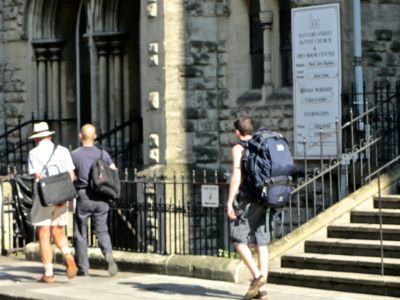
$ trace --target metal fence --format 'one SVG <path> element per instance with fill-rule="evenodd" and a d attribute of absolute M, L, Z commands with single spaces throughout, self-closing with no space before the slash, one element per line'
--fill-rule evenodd
<path fill-rule="evenodd" d="M 7 175 L 10 167 L 15 169 L 22 174 L 23 170 L 23 166 L 26 165 L 29 150 L 34 146 L 33 141 L 28 139 L 28 137 L 31 132 L 32 125 L 37 122 L 44 121 L 48 122 L 49 126 L 57 131 L 57 136 L 55 139 L 56 142 L 64 144 L 63 138 L 67 135 L 65 131 L 76 122 L 76 119 L 72 118 L 49 119 L 49 118 L 42 119 L 37 117 L 32 113 L 31 117 L 23 122 L 22 117 L 18 117 L 17 122 L 14 126 L 11 126 L 4 120 L 4 132 L 0 134 L 0 175 Z"/>
<path fill-rule="evenodd" d="M 11 126 L 6 122 L 4 122 L 4 132 L 0 134 L 0 175 L 7 175 L 10 167 L 16 169 L 20 174 L 24 172 L 28 157 L 29 150 L 33 148 L 34 144 L 33 141 L 28 139 L 33 125 L 35 122 L 46 121 L 49 125 L 53 129 L 58 133 L 54 136 L 54 142 L 67 146 L 71 149 L 76 147 L 76 143 L 70 141 L 77 141 L 78 137 L 76 133 L 76 119 L 72 118 L 63 118 L 55 119 L 43 118 L 45 119 L 38 118 L 32 113 L 31 117 L 24 122 L 20 116 L 15 125 Z M 106 132 L 99 131 L 96 141 L 102 148 L 107 149 L 117 164 L 122 168 L 133 167 L 142 164 L 142 155 L 141 151 L 142 137 L 142 120 L 139 118 L 132 118 L 120 124 L 115 123 L 114 128 Z M 72 136 L 70 132 L 74 132 Z"/>
<path fill-rule="evenodd" d="M 114 249 L 136 252 L 147 252 L 163 254 L 182 254 L 224 256 L 230 257 L 235 254 L 232 245 L 229 241 L 229 222 L 226 216 L 226 204 L 229 173 L 212 171 L 192 172 L 190 178 L 179 173 L 168 176 L 161 174 L 149 174 L 140 177 L 135 170 L 126 169 L 122 175 L 122 198 L 111 207 L 108 223 Z M 365 178 L 380 165 L 378 158 L 380 144 L 384 139 L 371 137 L 368 141 L 358 141 L 351 150 L 337 159 L 321 160 L 321 166 L 310 168 L 306 162 L 303 168 L 297 172 L 296 184 L 289 203 L 274 219 L 274 237 L 279 238 L 292 231 L 361 186 L 368 182 Z M 12 220 L 12 230 L 2 231 L 2 240 L 12 240 L 14 244 L 9 246 L 10 250 L 22 248 L 34 235 L 27 235 L 31 230 L 29 226 L 29 200 L 31 196 L 29 179 L 23 183 L 19 175 L 11 173 L 10 178 L 13 188 L 13 195 L 7 210 L 8 219 Z M 96 239 L 90 230 L 89 241 L 90 246 L 96 246 Z M 358 120 L 354 119 L 351 126 L 344 126 L 349 130 Z"/>
<path fill-rule="evenodd" d="M 231 256 L 235 253 L 229 239 L 229 221 L 227 220 L 225 203 L 227 199 L 229 172 L 213 170 L 167 174 L 158 173 L 141 175 L 133 168 L 127 168 L 121 173 L 122 183 L 122 198 L 110 209 L 109 226 L 110 232 L 115 249 L 138 252 L 148 252 L 164 254 L 191 254 L 198 255 Z M 365 113 L 360 116 L 354 116 L 350 99 L 341 125 L 337 121 L 335 133 L 337 145 L 342 145 L 337 156 L 327 159 L 323 155 L 323 141 L 326 136 L 321 129 L 320 139 L 321 151 L 320 159 L 311 161 L 307 160 L 308 141 L 304 140 L 304 159 L 296 162 L 298 168 L 294 176 L 294 187 L 289 205 L 275 215 L 273 225 L 275 238 L 280 238 L 303 224 L 346 196 L 369 182 L 370 176 L 381 166 L 398 155 L 399 143 L 398 113 L 399 103 L 399 85 L 393 93 L 389 86 L 374 89 L 374 93 L 365 93 L 369 100 L 365 105 Z M 10 179 L 16 178 L 11 204 L 12 209 L 6 210 L 13 215 L 14 220 L 24 220 L 29 226 L 29 218 L 21 209 L 23 202 L 29 210 L 29 202 L 25 197 L 21 197 L 25 190 L 18 181 L 18 175 L 9 167 Z M 13 249 L 23 246 L 29 239 L 29 230 L 20 230 L 20 221 L 12 223 L 14 230 L 2 234 L 14 234 L 8 239 L 16 241 Z M 95 237 L 90 233 L 89 242 L 92 247 L 96 245 Z M 214 200 L 205 205 L 208 196 Z"/>
<path fill-rule="evenodd" d="M 205 178 L 198 179 L 195 172 L 190 180 L 182 175 L 176 175 L 169 178 L 155 175 L 146 178 L 135 175 L 130 180 L 127 173 L 122 183 L 122 198 L 110 210 L 109 224 L 113 245 L 117 249 L 138 252 L 149 252 L 167 254 L 220 255 L 225 249 L 233 251 L 229 243 L 229 230 L 225 210 L 225 201 L 227 197 L 228 186 L 226 181 L 220 181 L 217 176 L 211 183 Z M 219 200 L 210 207 L 202 205 L 202 190 L 212 187 L 214 200 Z M 90 239 L 92 246 L 96 239 L 92 235 Z"/>

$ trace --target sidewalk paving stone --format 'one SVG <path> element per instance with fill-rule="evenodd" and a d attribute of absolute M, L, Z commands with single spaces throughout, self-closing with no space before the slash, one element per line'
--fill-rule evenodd
<path fill-rule="evenodd" d="M 56 284 L 48 285 L 36 282 L 42 272 L 42 264 L 11 257 L 0 257 L 0 300 L 13 299 L 74 300 L 78 299 L 87 300 L 115 300 L 136 299 L 140 300 L 151 299 L 163 300 L 168 299 L 180 300 L 184 299 L 203 300 L 230 299 L 241 299 L 247 289 L 248 283 L 237 284 L 229 282 L 163 275 L 126 272 L 120 272 L 117 276 L 110 278 L 106 270 L 90 270 L 90 277 L 77 277 L 71 281 L 67 279 L 64 266 L 60 265 L 55 265 Z M 325 300 L 329 299 L 340 300 L 362 300 L 366 299 L 383 300 L 393 300 L 397 298 L 357 294 L 280 285 L 268 284 L 269 300 Z"/>

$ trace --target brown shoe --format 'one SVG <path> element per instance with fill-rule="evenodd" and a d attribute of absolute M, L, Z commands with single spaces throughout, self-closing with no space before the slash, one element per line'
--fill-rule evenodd
<path fill-rule="evenodd" d="M 254 299 L 268 300 L 268 296 L 267 291 L 263 290 L 265 291 L 259 291 L 257 296 Z"/>
<path fill-rule="evenodd" d="M 42 275 L 42 277 L 38 279 L 38 282 L 43 283 L 52 284 L 56 281 L 55 280 L 54 276 L 48 276 Z"/>
<path fill-rule="evenodd" d="M 77 267 L 75 263 L 74 256 L 73 258 L 72 254 L 66 254 L 64 257 L 65 262 L 66 266 L 67 277 L 70 279 L 73 279 L 77 274 Z"/>
<path fill-rule="evenodd" d="M 245 300 L 249 300 L 255 298 L 258 294 L 259 293 L 259 289 L 266 283 L 266 278 L 262 275 L 259 276 L 259 277 L 252 280 L 249 287 L 248 291 L 244 297 Z"/>

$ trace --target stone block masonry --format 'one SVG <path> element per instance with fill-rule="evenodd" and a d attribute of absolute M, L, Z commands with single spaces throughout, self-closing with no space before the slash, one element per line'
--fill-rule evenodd
<path fill-rule="evenodd" d="M 21 40 L 24 34 L 23 31 L 24 14 L 25 0 L 4 0 L 3 3 L 3 28 L 2 28 L 4 36 L 4 42 L 13 42 Z"/>

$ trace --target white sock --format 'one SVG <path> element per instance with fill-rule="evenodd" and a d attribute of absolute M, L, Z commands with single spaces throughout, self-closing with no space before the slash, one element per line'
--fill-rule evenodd
<path fill-rule="evenodd" d="M 53 275 L 53 264 L 45 264 L 44 267 L 44 275 L 48 277 L 52 277 Z"/>
<path fill-rule="evenodd" d="M 70 248 L 67 246 L 63 246 L 61 250 L 64 256 L 71 253 Z"/>

